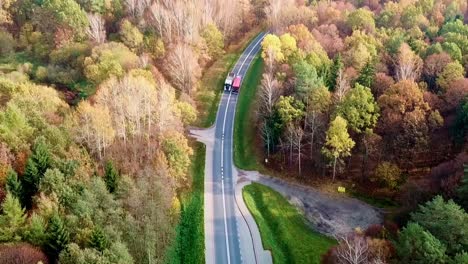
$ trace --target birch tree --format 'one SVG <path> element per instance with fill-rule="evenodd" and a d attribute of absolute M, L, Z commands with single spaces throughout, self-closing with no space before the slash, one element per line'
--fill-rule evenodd
<path fill-rule="evenodd" d="M 87 34 L 90 39 L 94 42 L 98 44 L 103 44 L 106 40 L 106 36 L 105 23 L 102 17 L 97 13 L 95 14 L 87 14 L 88 22 L 89 22 L 89 26 L 86 31 Z"/>
<path fill-rule="evenodd" d="M 264 73 L 263 78 L 261 82 L 260 97 L 260 110 L 262 116 L 271 116 L 273 112 L 274 106 L 280 95 L 280 85 L 277 79 L 273 77 L 273 75 L 268 73 Z"/>
<path fill-rule="evenodd" d="M 342 100 L 350 89 L 350 84 L 348 78 L 344 72 L 341 68 L 338 72 L 338 76 L 337 78 L 334 96 L 336 102 L 341 102 Z"/>
<path fill-rule="evenodd" d="M 189 45 L 183 43 L 179 43 L 171 50 L 168 56 L 167 60 L 166 69 L 170 76 L 173 84 L 175 85 L 175 87 L 186 93 L 190 95 L 192 90 L 194 89 L 196 79 L 197 79 L 201 76 L 201 72 L 200 67 L 197 60 L 197 56 Z"/>
<path fill-rule="evenodd" d="M 422 69 L 423 63 L 420 57 L 412 51 L 408 44 L 403 43 L 400 48 L 396 63 L 397 63 L 396 72 L 396 76 L 397 80 L 407 80 L 416 81 L 419 77 Z"/>

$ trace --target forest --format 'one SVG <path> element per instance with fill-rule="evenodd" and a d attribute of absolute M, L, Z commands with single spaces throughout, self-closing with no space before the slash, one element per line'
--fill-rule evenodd
<path fill-rule="evenodd" d="M 270 160 L 265 166 L 274 173 L 314 185 L 338 182 L 359 197 L 374 201 L 379 200 L 391 205 L 384 224 L 374 226 L 342 239 L 340 245 L 330 250 L 323 260 L 327 263 L 468 263 L 467 208 L 468 169 L 463 165 L 468 163 L 468 75 L 468 14 L 466 1 L 423 0 L 381 1 L 304 1 L 272 0 L 265 10 L 271 32 L 262 43 L 262 56 L 265 66 L 256 103 L 256 140 L 262 156 Z"/>
<path fill-rule="evenodd" d="M 177 236 L 185 222 L 180 220 L 185 208 L 181 199 L 193 186 L 192 167 L 196 149 L 186 132 L 189 126 L 201 123 L 203 109 L 199 94 L 206 84 L 201 81 L 207 70 L 228 51 L 227 47 L 251 31 L 263 28 L 269 32 L 262 43 L 261 57 L 265 66 L 256 100 L 255 122 L 256 142 L 262 160 L 268 157 L 267 169 L 305 184 L 341 183 L 357 194 L 373 199 L 389 201 L 393 207 L 385 222 L 344 238 L 324 256 L 323 263 L 468 263 L 468 168 L 463 164 L 468 164 L 468 7 L 466 0 L 306 0 L 0 0 L 0 263 L 165 263 L 199 263 L 194 260 L 172 259 L 173 255 L 189 249 L 177 244 Z M 207 101 L 216 101 L 215 93 L 210 90 Z"/>
<path fill-rule="evenodd" d="M 226 45 L 259 22 L 249 1 L 197 0 L 188 1 L 114 0 L 1 0 L 0 5 L 0 197 L 1 204 L 0 227 L 0 263 L 7 263 L 136 263 L 181 263 L 171 258 L 170 252 L 180 252 L 175 240 L 182 210 L 180 196 L 191 188 L 192 178 L 190 171 L 194 147 L 186 135 L 186 127 L 197 120 L 197 104 L 194 99 L 203 72 L 222 54 Z M 232 5 L 243 4 L 233 12 Z"/>

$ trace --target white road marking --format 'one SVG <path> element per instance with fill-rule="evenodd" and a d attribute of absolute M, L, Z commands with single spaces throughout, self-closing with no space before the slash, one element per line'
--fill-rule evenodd
<path fill-rule="evenodd" d="M 221 164 L 222 186 L 222 191 L 223 207 L 224 219 L 225 237 L 227 250 L 227 254 L 228 264 L 230 264 L 230 252 L 228 235 L 227 226 L 227 221 L 226 204 L 225 200 L 224 181 L 224 169 L 223 171 L 224 165 L 224 138 L 226 122 L 227 113 L 229 108 L 231 95 L 232 95 L 232 91 L 230 91 L 228 98 L 223 120 L 223 124 L 221 144 Z M 237 75 L 239 75 L 239 74 L 243 67 L 246 61 L 259 43 L 259 42 L 263 40 L 263 39 L 264 34 L 253 46 L 250 51 L 245 58 L 239 68 Z M 238 232 L 238 240 L 240 239 L 239 234 Z M 241 257 L 241 263 L 242 261 L 242 255 Z M 236 228 L 237 226 L 237 221 L 236 223 Z M 231 151 L 232 153 L 232 148 Z"/>
<path fill-rule="evenodd" d="M 225 234 L 225 238 L 227 250 L 227 254 L 228 264 L 230 264 L 230 252 L 228 236 L 227 225 L 227 221 L 226 204 L 225 200 L 224 181 L 223 167 L 224 155 L 224 136 L 226 120 L 227 112 L 228 109 L 231 96 L 232 93 L 230 91 L 228 99 L 224 116 L 221 145 L 221 163 L 222 183 L 222 194 L 223 202 L 224 220 Z"/>

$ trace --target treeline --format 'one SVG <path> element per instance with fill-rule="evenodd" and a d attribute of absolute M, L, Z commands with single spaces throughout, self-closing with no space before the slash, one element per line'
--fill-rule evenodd
<path fill-rule="evenodd" d="M 186 126 L 197 119 L 196 103 L 190 97 L 201 86 L 198 82 L 203 70 L 224 52 L 224 46 L 262 19 L 262 14 L 254 14 L 262 4 L 248 1 L 198 0 L 185 1 L 127 0 L 7 0 L 0 3 L 0 198 L 2 205 L 0 225 L 0 263 L 27 263 L 158 263 L 171 262 L 166 253 L 174 240 L 180 212 L 179 192 L 190 188 L 193 179 L 189 173 L 192 150 L 184 134 Z"/>
<path fill-rule="evenodd" d="M 451 249 L 454 236 L 464 241 L 468 238 L 465 234 L 457 236 L 457 230 L 441 231 L 443 221 L 439 219 L 440 226 L 430 225 L 414 212 L 419 204 L 427 202 L 436 194 L 441 194 L 446 199 L 454 199 L 459 205 L 466 205 L 467 197 L 458 190 L 467 188 L 463 179 L 463 164 L 467 163 L 468 99 L 468 44 L 467 1 L 420 0 L 408 1 L 304 1 L 270 0 L 265 13 L 273 31 L 262 42 L 262 52 L 265 68 L 258 97 L 257 130 L 265 157 L 269 158 L 268 166 L 303 180 L 318 179 L 340 179 L 352 186 L 351 191 L 363 193 L 372 198 L 390 199 L 403 205 L 393 220 L 400 226 L 408 225 L 397 236 L 370 236 L 363 233 L 343 240 L 339 247 L 330 253 L 330 261 L 337 263 L 386 263 L 391 260 L 407 263 L 441 263 L 466 261 L 466 242 L 454 242 L 458 249 Z M 456 219 L 461 228 L 467 217 L 466 212 L 452 201 L 444 202 L 442 198 L 437 198 L 420 209 L 428 216 L 438 217 L 440 212 L 446 211 L 446 219 Z M 366 252 L 361 259 L 346 260 L 340 257 Z M 391 224 L 380 228 L 384 234 L 395 227 Z M 428 243 L 437 248 L 424 248 Z M 410 256 L 415 252 L 424 252 L 417 256 Z"/>

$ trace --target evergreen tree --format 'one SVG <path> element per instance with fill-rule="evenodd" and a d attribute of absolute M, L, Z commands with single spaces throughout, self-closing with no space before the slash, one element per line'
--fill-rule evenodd
<path fill-rule="evenodd" d="M 94 248 L 99 251 L 102 252 L 109 247 L 109 242 L 105 234 L 100 227 L 95 227 L 91 235 L 89 244 L 90 244 L 91 247 Z"/>
<path fill-rule="evenodd" d="M 336 84 L 337 79 L 340 71 L 341 70 L 344 68 L 344 63 L 343 65 L 342 59 L 340 54 L 339 54 L 337 55 L 336 55 L 331 66 L 326 83 L 330 91 L 334 91 Z"/>
<path fill-rule="evenodd" d="M 422 206 L 419 206 L 419 210 L 411 214 L 411 220 L 418 223 L 421 226 L 428 231 L 447 246 L 447 254 L 452 256 L 462 251 L 468 251 L 468 215 L 461 207 L 451 200 L 445 202 L 441 196 L 436 196 L 433 200 L 428 202 Z"/>
<path fill-rule="evenodd" d="M 371 87 L 372 84 L 374 79 L 375 73 L 375 68 L 374 64 L 370 61 L 369 60 L 361 70 L 359 75 L 356 81 L 356 83 L 358 83 L 366 87 Z"/>
<path fill-rule="evenodd" d="M 468 213 L 468 165 L 464 165 L 464 176 L 461 183 L 456 192 L 457 196 L 457 201 Z"/>
<path fill-rule="evenodd" d="M 34 212 L 30 218 L 29 224 L 25 231 L 24 235 L 24 239 L 33 245 L 40 247 L 44 246 L 47 240 L 46 227 L 46 222 L 43 217 L 35 213 Z"/>
<path fill-rule="evenodd" d="M 39 175 L 43 175 L 46 171 L 48 169 L 51 167 L 51 155 L 43 137 L 39 137 L 36 141 L 34 148 L 33 153 L 31 157 L 34 162 L 35 163 L 39 173 Z"/>
<path fill-rule="evenodd" d="M 23 191 L 22 184 L 18 178 L 17 174 L 14 170 L 10 169 L 9 170 L 7 174 L 6 185 L 6 186 L 7 191 L 9 192 L 15 197 L 19 200 L 22 201 L 24 196 Z"/>
<path fill-rule="evenodd" d="M 110 193 L 114 193 L 118 186 L 118 181 L 119 175 L 112 162 L 110 161 L 109 160 L 106 164 L 105 169 L 105 179 L 104 179 L 108 190 L 109 190 Z"/>
<path fill-rule="evenodd" d="M 414 264 L 434 264 L 445 263 L 447 258 L 445 254 L 446 247 L 429 232 L 428 232 L 416 223 L 409 223 L 400 233 L 396 246 L 397 255 L 399 256 L 401 263 Z"/>
<path fill-rule="evenodd" d="M 69 242 L 69 233 L 63 221 L 56 212 L 49 220 L 47 230 L 47 240 L 45 246 L 47 254 L 53 259 L 55 260 L 63 249 L 65 248 Z"/>
<path fill-rule="evenodd" d="M 23 229 L 25 225 L 26 221 L 26 216 L 25 211 L 21 206 L 19 200 L 12 194 L 8 192 L 2 206 L 3 213 L 0 216 L 0 242 L 16 242 L 21 240 L 22 236 Z"/>
<path fill-rule="evenodd" d="M 23 201 L 27 208 L 30 208 L 32 204 L 32 196 L 37 192 L 40 180 L 40 176 L 36 164 L 33 160 L 32 158 L 29 158 L 26 164 L 25 172 L 23 177 L 22 180 L 22 184 L 24 192 L 23 193 Z"/>
<path fill-rule="evenodd" d="M 39 187 L 40 182 L 45 173 L 51 166 L 51 161 L 52 161 L 50 153 L 43 137 L 39 137 L 36 142 L 31 156 L 28 160 L 26 166 L 25 173 L 23 177 L 23 186 L 24 194 L 23 199 L 26 206 L 29 209 L 32 205 L 32 198 L 36 193 Z"/>

